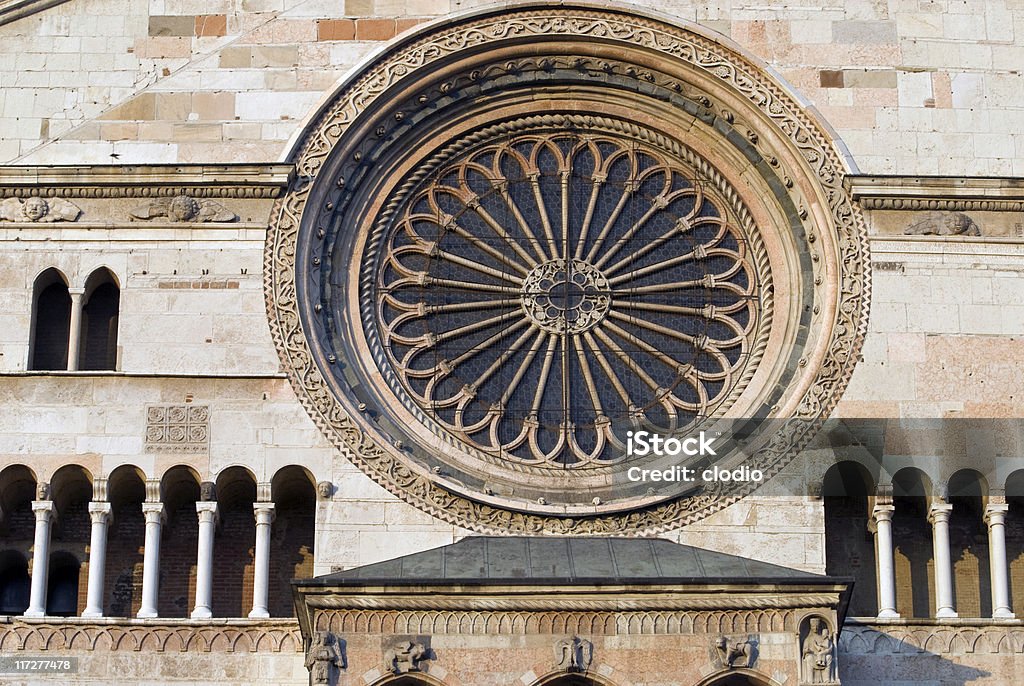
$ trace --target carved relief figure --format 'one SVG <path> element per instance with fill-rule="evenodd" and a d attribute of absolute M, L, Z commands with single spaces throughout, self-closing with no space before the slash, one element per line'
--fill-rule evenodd
<path fill-rule="evenodd" d="M 164 218 L 172 222 L 192 222 L 196 223 L 215 222 L 232 222 L 237 220 L 238 216 L 219 203 L 209 199 L 198 199 L 185 195 L 179 195 L 172 198 L 163 198 L 155 200 L 130 212 L 131 219 L 148 220 Z"/>
<path fill-rule="evenodd" d="M 720 666 L 725 668 L 746 667 L 751 667 L 753 663 L 753 647 L 751 638 L 739 639 L 722 636 L 715 642 Z"/>
<path fill-rule="evenodd" d="M 76 221 L 81 214 L 81 209 L 69 201 L 59 198 L 52 198 L 48 200 L 38 196 L 33 196 L 24 201 L 18 198 L 9 198 L 0 202 L 0 220 L 44 223 L 66 221 Z"/>
<path fill-rule="evenodd" d="M 802 657 L 802 678 L 804 683 L 813 684 L 830 684 L 835 682 L 834 643 L 830 635 L 828 627 L 820 618 L 810 618 L 809 623 L 809 630 L 803 644 L 801 653 Z"/>
<path fill-rule="evenodd" d="M 572 672 L 584 672 L 589 668 L 593 657 L 593 645 L 590 641 L 577 637 L 560 639 L 555 644 L 556 669 Z"/>
<path fill-rule="evenodd" d="M 905 235 L 931 235 L 946 236 L 955 235 L 980 236 L 981 232 L 977 224 L 968 215 L 958 212 L 927 212 L 903 231 Z"/>
<path fill-rule="evenodd" d="M 405 640 L 397 643 L 385 651 L 384 660 L 385 669 L 395 674 L 403 674 L 417 671 L 421 671 L 421 662 L 429 659 L 430 649 L 422 643 Z"/>
<path fill-rule="evenodd" d="M 319 631 L 314 634 L 311 646 L 305 660 L 305 667 L 311 672 L 312 684 L 332 684 L 333 668 L 342 669 L 346 667 L 343 654 L 335 637 L 331 632 Z"/>

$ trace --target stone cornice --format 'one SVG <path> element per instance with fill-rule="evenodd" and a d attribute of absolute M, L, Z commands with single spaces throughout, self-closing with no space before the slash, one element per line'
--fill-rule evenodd
<path fill-rule="evenodd" d="M 292 179 L 293 166 L 285 164 L 233 164 L 227 165 L 175 164 L 169 165 L 22 166 L 0 166 L 0 197 L 56 196 L 70 198 L 105 198 L 168 197 L 185 194 L 196 197 L 277 198 Z"/>
<path fill-rule="evenodd" d="M 872 210 L 937 211 L 987 211 L 1014 212 L 1024 210 L 1024 178 L 1000 177 L 955 177 L 933 176 L 921 177 L 886 175 L 860 175 L 846 177 L 845 184 L 852 195 L 864 209 Z"/>

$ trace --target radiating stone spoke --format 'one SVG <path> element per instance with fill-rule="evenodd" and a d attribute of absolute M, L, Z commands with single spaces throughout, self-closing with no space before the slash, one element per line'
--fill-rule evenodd
<path fill-rule="evenodd" d="M 582 469 L 621 461 L 625 429 L 646 426 L 672 431 L 715 411 L 731 392 L 757 326 L 758 278 L 748 258 L 747 238 L 728 217 L 740 216 L 668 155 L 610 135 L 538 132 L 472 147 L 412 193 L 404 211 L 397 212 L 385 267 L 378 272 L 378 314 L 394 369 L 422 408 L 460 440 L 490 457 L 532 466 Z"/>

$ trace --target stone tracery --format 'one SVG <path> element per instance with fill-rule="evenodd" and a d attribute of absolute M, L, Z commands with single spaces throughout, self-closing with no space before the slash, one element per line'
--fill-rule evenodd
<path fill-rule="evenodd" d="M 716 192 L 664 151 L 598 132 L 536 133 L 528 127 L 522 134 L 490 140 L 438 168 L 424 185 L 405 199 L 388 235 L 388 254 L 377 266 L 376 288 L 382 345 L 416 404 L 465 442 L 504 459 L 573 467 L 622 458 L 624 429 L 642 424 L 670 432 L 719 410 L 733 392 L 756 335 L 766 326 L 757 303 L 763 280 L 749 256 L 749 236 L 737 226 Z M 585 118 L 565 118 L 566 124 L 587 125 Z"/>

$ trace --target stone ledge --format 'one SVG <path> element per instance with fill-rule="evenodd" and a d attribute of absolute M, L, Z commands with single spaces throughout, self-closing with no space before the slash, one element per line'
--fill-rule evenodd
<path fill-rule="evenodd" d="M 958 177 L 942 176 L 852 175 L 845 178 L 845 186 L 864 209 L 918 211 L 922 210 L 945 211 L 985 211 L 1016 212 L 1024 210 L 1024 178 L 1012 177 Z"/>

